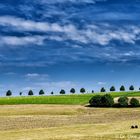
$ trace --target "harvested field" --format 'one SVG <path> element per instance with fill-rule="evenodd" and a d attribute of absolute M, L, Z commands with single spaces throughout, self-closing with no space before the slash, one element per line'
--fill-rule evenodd
<path fill-rule="evenodd" d="M 130 129 L 131 125 L 135 124 L 140 126 L 140 108 L 123 108 L 119 109 L 115 108 L 90 108 L 78 105 L 11 105 L 5 105 L 0 107 L 0 138 L 6 140 L 64 140 L 94 140 L 92 139 L 98 140 L 103 139 L 120 139 L 122 136 L 126 139 L 132 139 L 131 137 L 138 139 L 140 136 L 140 129 Z"/>

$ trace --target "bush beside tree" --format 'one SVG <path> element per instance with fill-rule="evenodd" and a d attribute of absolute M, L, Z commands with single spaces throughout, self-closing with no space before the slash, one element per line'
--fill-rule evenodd
<path fill-rule="evenodd" d="M 112 107 L 114 105 L 114 101 L 113 97 L 109 94 L 104 94 L 106 95 L 103 95 L 101 99 L 102 105 L 104 107 Z"/>
<path fill-rule="evenodd" d="M 124 96 L 121 96 L 118 100 L 118 105 L 121 107 L 127 107 L 128 105 L 128 97 Z"/>
<path fill-rule="evenodd" d="M 97 95 L 92 97 L 89 102 L 91 106 L 98 107 L 112 107 L 114 105 L 114 101 L 113 97 L 109 94 L 104 94 L 106 95 Z"/>
<path fill-rule="evenodd" d="M 134 107 L 139 107 L 140 105 L 140 104 L 139 100 L 135 98 L 131 98 L 130 103 L 131 106 Z"/>
<path fill-rule="evenodd" d="M 90 105 L 96 107 L 100 107 L 102 103 L 101 104 L 101 100 L 102 96 L 100 95 L 96 95 L 92 97 L 89 102 Z"/>
<path fill-rule="evenodd" d="M 130 105 L 129 106 L 129 101 L 128 97 L 124 96 L 119 97 L 118 102 L 119 103 L 114 103 L 114 101 L 113 97 L 109 94 L 104 94 L 106 95 L 96 95 L 92 97 L 89 101 L 90 106 L 95 107 L 130 107 L 128 106 L 133 107 L 140 107 L 140 103 L 138 99 L 134 98 L 133 97 L 130 101 Z"/>

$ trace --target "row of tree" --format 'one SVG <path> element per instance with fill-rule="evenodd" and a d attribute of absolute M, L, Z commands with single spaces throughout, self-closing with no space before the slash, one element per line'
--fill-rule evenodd
<path fill-rule="evenodd" d="M 111 92 L 116 91 L 116 89 L 113 85 L 110 89 Z M 134 91 L 134 86 L 132 84 L 129 88 L 130 91 Z M 123 85 L 120 87 L 120 91 L 125 91 L 125 87 Z M 103 86 L 100 91 L 101 92 L 106 92 L 106 90 Z M 140 88 L 139 89 L 140 91 Z"/>
<path fill-rule="evenodd" d="M 9 90 L 6 92 L 6 96 L 11 96 L 12 94 L 11 90 Z M 110 89 L 111 93 L 112 92 L 116 91 L 116 89 L 113 85 Z M 75 92 L 76 94 L 76 90 L 73 88 L 71 88 L 70 91 L 70 93 L 74 94 Z M 29 90 L 28 95 L 30 96 L 34 95 L 33 91 L 31 90 Z M 40 90 L 39 93 L 39 95 L 45 95 L 45 94 L 44 90 Z M 80 91 L 80 93 L 85 93 L 86 92 L 85 88 L 81 88 Z M 125 87 L 123 85 L 120 87 L 120 91 L 125 91 Z M 129 88 L 130 91 L 134 91 L 134 87 L 132 84 Z M 63 89 L 61 89 L 60 94 L 64 94 L 67 92 Z M 106 92 L 106 90 L 103 86 L 100 91 L 101 92 Z M 22 92 L 20 92 L 19 94 L 21 97 L 22 93 Z M 51 92 L 52 96 L 54 93 L 55 92 Z M 94 90 L 92 90 L 92 93 L 94 93 Z M 140 88 L 139 89 L 140 91 Z"/>
<path fill-rule="evenodd" d="M 11 96 L 12 95 L 12 91 L 10 90 L 9 90 L 6 92 L 6 96 Z M 28 95 L 30 96 L 34 95 L 33 91 L 31 90 L 29 90 Z M 45 94 L 44 90 L 40 90 L 39 93 L 39 95 L 45 95 Z M 84 93 L 87 91 L 83 88 L 81 88 L 80 91 L 80 93 Z M 71 88 L 70 93 L 74 93 L 73 94 L 77 91 L 73 88 Z M 60 94 L 64 94 L 67 92 L 63 89 L 61 89 Z M 21 92 L 19 93 L 20 97 L 23 93 Z M 52 91 L 51 94 L 52 95 L 55 93 Z"/>

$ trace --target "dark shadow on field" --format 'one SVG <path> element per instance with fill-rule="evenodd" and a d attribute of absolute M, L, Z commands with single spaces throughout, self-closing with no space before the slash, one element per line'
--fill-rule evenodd
<path fill-rule="evenodd" d="M 125 107 L 123 107 L 116 103 L 117 104 L 115 104 L 111 107 L 102 107 L 104 106 L 99 107 L 93 106 L 89 104 L 84 106 L 84 107 L 91 108 L 140 108 L 140 106 L 134 107 L 130 105 L 129 105 Z"/>

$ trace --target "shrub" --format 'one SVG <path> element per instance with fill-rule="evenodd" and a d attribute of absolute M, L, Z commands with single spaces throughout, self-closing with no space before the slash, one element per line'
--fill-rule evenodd
<path fill-rule="evenodd" d="M 102 96 L 100 95 L 96 95 L 92 97 L 89 102 L 91 106 L 98 107 L 102 106 L 101 105 L 101 100 Z"/>
<path fill-rule="evenodd" d="M 91 106 L 98 107 L 112 107 L 114 105 L 114 101 L 112 96 L 108 94 L 103 95 L 101 96 L 102 95 L 97 95 L 92 97 L 89 102 Z"/>
<path fill-rule="evenodd" d="M 103 107 L 112 107 L 114 104 L 114 100 L 112 96 L 108 94 L 106 94 L 101 97 L 101 102 Z"/>
<path fill-rule="evenodd" d="M 132 98 L 130 101 L 130 105 L 133 107 L 137 107 L 140 106 L 139 100 L 135 98 Z"/>
<path fill-rule="evenodd" d="M 121 107 L 127 107 L 128 105 L 128 98 L 125 96 L 123 96 L 119 98 L 118 101 L 118 105 Z"/>

